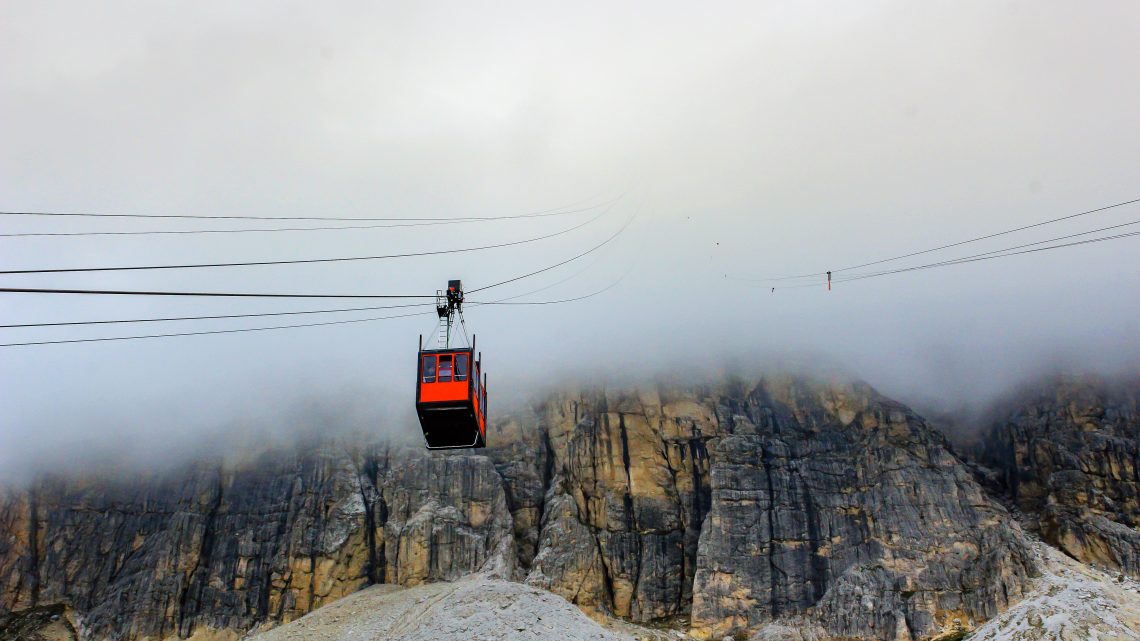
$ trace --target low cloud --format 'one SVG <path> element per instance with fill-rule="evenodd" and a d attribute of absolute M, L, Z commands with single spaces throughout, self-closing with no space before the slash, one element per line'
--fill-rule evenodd
<path fill-rule="evenodd" d="M 738 3 L 697 10 L 689 3 L 581 3 L 570 6 L 244 3 L 233 7 L 28 3 L 6 3 L 0 40 L 0 210 L 279 216 L 483 216 L 524 213 L 627 194 L 600 220 L 556 239 L 496 250 L 392 261 L 154 272 L 0 276 L 6 286 L 429 294 L 457 276 L 474 288 L 552 265 L 591 247 L 638 213 L 630 230 L 586 260 L 471 297 L 476 301 L 512 296 L 582 273 L 525 301 L 573 298 L 622 282 L 598 297 L 563 305 L 469 307 L 465 316 L 485 355 L 495 409 L 571 379 L 612 380 L 767 364 L 766 354 L 831 363 L 902 399 L 953 406 L 983 404 L 1023 380 L 1054 369 L 1126 372 L 1140 362 L 1140 275 L 1132 239 L 835 285 L 798 288 L 742 280 L 834 270 L 1136 198 L 1139 96 L 1135 47 L 1140 8 L 1124 3 L 1074 9 L 1037 3 L 875 3 L 862 5 Z M 423 317 L 312 328 L 192 337 L 0 349 L 0 472 L 79 465 L 106 452 L 148 458 L 270 429 L 288 435 L 310 423 L 305 404 L 349 406 L 352 425 L 416 428 L 411 412 L 416 336 L 433 332 L 431 310 Z M 464 247 L 522 239 L 568 228 L 586 218 L 572 216 L 403 229 L 180 236 L 1 238 L 0 263 L 5 269 L 355 256 Z M 176 300 L 3 294 L 0 315 L 9 323 L 292 311 L 342 305 L 291 301 Z M 4 343 L 284 324 L 250 319 L 0 331 Z M 1133 205 L 929 256 L 936 260 L 1132 221 L 1139 210 Z M 217 228 L 218 222 L 4 218 L 1 232 Z"/>

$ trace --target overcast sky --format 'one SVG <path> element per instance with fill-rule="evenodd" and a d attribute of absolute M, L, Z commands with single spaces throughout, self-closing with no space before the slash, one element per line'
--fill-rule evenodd
<path fill-rule="evenodd" d="M 560 217 L 411 228 L 235 234 L 0 238 L 0 269 L 300 259 L 428 251 L 526 239 L 598 220 L 554 239 L 495 250 L 404 260 L 172 271 L 0 276 L 4 286 L 342 293 L 430 294 L 454 277 L 475 288 L 554 264 L 595 245 L 638 216 L 611 245 L 558 269 L 470 297 L 489 301 L 566 281 L 520 300 L 551 300 L 588 294 L 626 277 L 604 294 L 570 305 L 469 307 L 466 318 L 486 358 L 493 399 L 506 399 L 569 377 L 624 378 L 670 371 L 812 363 L 847 369 L 898 399 L 977 400 L 1053 368 L 1135 372 L 1140 359 L 1140 237 L 824 287 L 778 290 L 743 280 L 838 269 L 1140 197 L 1140 4 L 1132 2 L 554 3 L 5 2 L 0 7 L 0 211 L 370 217 L 496 216 L 615 203 Z M 379 322 L 227 335 L 0 349 L 0 472 L 81 459 L 92 451 L 167 448 L 320 419 L 331 405 L 361 423 L 412 424 L 415 341 L 435 324 L 427 315 Z M 355 307 L 394 301 L 267 301 L 0 294 L 3 324 Z M 0 343 L 251 327 L 320 320 L 306 316 L 0 331 Z M 0 216 L 0 233 L 242 228 L 262 223 Z M 1139 203 L 894 264 L 909 266 L 1140 220 Z M 385 311 L 335 315 L 362 319 Z"/>

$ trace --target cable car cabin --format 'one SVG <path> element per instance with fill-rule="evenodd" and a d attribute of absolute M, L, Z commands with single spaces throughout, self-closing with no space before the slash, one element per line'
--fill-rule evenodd
<path fill-rule="evenodd" d="M 420 350 L 419 354 L 416 408 L 428 449 L 485 448 L 486 382 L 481 370 L 481 363 L 475 359 L 474 347 L 457 349 Z"/>

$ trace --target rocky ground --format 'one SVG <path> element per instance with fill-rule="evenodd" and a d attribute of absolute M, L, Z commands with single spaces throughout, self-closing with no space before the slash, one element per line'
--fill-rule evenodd
<path fill-rule="evenodd" d="M 406 589 L 393 586 L 375 586 L 314 611 L 299 620 L 247 639 L 254 641 L 430 641 L 457 639 L 476 641 L 542 641 L 554 639 L 573 641 L 681 641 L 693 638 L 680 629 L 651 629 L 608 617 L 596 623 L 560 596 L 517 583 L 477 576 L 446 583 L 437 583 Z M 1024 600 L 972 632 L 964 625 L 961 634 L 949 633 L 941 638 L 975 641 L 1122 641 L 1140 639 L 1140 582 L 1080 563 L 1045 543 L 1033 542 L 1033 553 L 1043 571 Z M 769 623 L 748 641 L 821 641 L 831 638 L 815 624 L 803 617 Z"/>
<path fill-rule="evenodd" d="M 1006 612 L 984 624 L 969 637 L 970 641 L 1123 641 L 1140 639 L 1140 583 L 1119 573 L 1109 573 L 1078 562 L 1048 545 L 1036 543 L 1034 547 L 1044 573 L 1028 597 Z"/>
<path fill-rule="evenodd" d="M 322 608 L 294 622 L 252 637 L 255 641 L 437 641 L 454 639 L 468 641 L 633 641 L 631 637 L 605 629 L 563 598 L 548 592 L 512 582 L 479 576 L 473 576 L 453 582 L 436 583 L 405 589 L 392 586 L 374 586 Z"/>

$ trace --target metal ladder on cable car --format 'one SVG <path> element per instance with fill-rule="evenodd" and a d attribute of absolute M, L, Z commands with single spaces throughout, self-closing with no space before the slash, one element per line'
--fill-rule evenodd
<path fill-rule="evenodd" d="M 439 324 L 439 333 L 437 341 L 438 349 L 446 349 L 449 345 L 449 323 L 445 321 Z"/>
<path fill-rule="evenodd" d="M 435 342 L 437 349 L 446 349 L 450 347 L 449 344 L 451 337 L 451 314 L 445 315 L 440 313 L 439 335 Z M 435 308 L 439 309 L 446 305 L 442 290 L 435 292 Z"/>
<path fill-rule="evenodd" d="M 437 290 L 436 297 L 436 308 L 440 319 L 439 328 L 439 333 L 437 339 L 437 349 L 446 349 L 450 348 L 450 332 L 452 327 L 454 310 L 459 308 L 453 306 L 448 297 L 443 290 Z M 458 281 L 452 281 L 448 283 L 453 283 L 459 288 Z M 461 310 L 460 317 L 462 319 Z"/>

